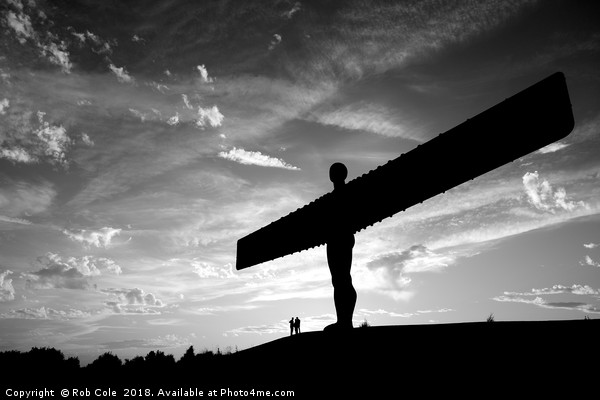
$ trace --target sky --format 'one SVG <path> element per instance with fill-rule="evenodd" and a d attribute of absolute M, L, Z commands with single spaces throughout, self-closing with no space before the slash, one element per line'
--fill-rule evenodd
<path fill-rule="evenodd" d="M 332 190 L 327 171 L 334 161 L 347 164 L 350 180 L 391 160 L 559 70 L 566 75 L 576 124 L 568 137 L 398 214 L 356 235 L 352 273 L 358 296 L 354 324 L 391 325 L 484 321 L 492 313 L 497 321 L 598 318 L 600 309 L 600 5 L 595 1 L 196 1 L 186 0 L 108 2 L 100 0 L 61 1 L 2 0 L 0 12 L 0 350 L 26 350 L 35 346 L 52 346 L 88 362 L 107 350 L 127 359 L 156 349 L 179 356 L 189 345 L 198 350 L 249 348 L 289 334 L 288 319 L 299 316 L 303 331 L 319 330 L 336 320 L 324 246 L 236 272 L 236 240 Z M 431 159 L 428 171 L 414 171 L 424 180 L 435 180 L 436 171 L 446 167 Z M 494 152 L 495 136 L 472 148 L 474 152 Z M 397 181 L 398 197 L 411 190 Z"/>

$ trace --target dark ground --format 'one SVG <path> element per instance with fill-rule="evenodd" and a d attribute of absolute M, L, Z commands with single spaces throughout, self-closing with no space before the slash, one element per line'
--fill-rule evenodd
<path fill-rule="evenodd" d="M 89 398 L 104 398 L 108 395 L 94 396 L 95 388 L 115 390 L 116 397 L 123 398 L 125 393 L 137 397 L 173 397 L 160 389 L 185 391 L 191 388 L 202 390 L 206 398 L 213 389 L 220 398 L 222 389 L 230 389 L 229 397 L 267 397 L 266 390 L 273 398 L 275 390 L 294 390 L 294 398 L 315 398 L 325 396 L 375 396 L 388 395 L 396 397 L 461 396 L 488 398 L 501 396 L 522 397 L 526 395 L 579 396 L 597 391 L 598 374 L 600 320 L 575 320 L 569 321 L 515 322 L 489 322 L 433 325 L 389 326 L 357 328 L 344 334 L 310 332 L 283 338 L 229 355 L 201 354 L 177 361 L 169 356 L 139 358 L 139 363 L 122 363 L 115 357 L 81 368 L 67 360 L 49 359 L 48 354 L 34 357 L 28 353 L 7 352 L 0 354 L 3 377 L 0 384 L 1 396 L 7 397 L 7 389 L 30 389 L 55 388 L 54 397 L 61 398 L 60 389 L 69 389 L 72 398 L 74 389 L 89 389 Z M 190 398 L 180 391 L 179 397 Z"/>

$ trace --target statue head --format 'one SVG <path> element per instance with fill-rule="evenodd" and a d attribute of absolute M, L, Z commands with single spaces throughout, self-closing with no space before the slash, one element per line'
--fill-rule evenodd
<path fill-rule="evenodd" d="M 344 184 L 348 174 L 348 170 L 344 164 L 339 162 L 335 162 L 337 163 L 332 164 L 329 171 L 329 176 L 331 181 L 334 185 L 334 188 L 340 186 Z"/>

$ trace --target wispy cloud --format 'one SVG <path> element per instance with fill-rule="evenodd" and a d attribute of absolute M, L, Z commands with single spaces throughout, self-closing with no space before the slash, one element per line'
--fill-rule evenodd
<path fill-rule="evenodd" d="M 542 148 L 537 151 L 537 153 L 542 154 L 554 153 L 555 152 L 565 148 L 569 146 L 570 145 L 562 142 L 556 142 Z"/>
<path fill-rule="evenodd" d="M 178 112 L 176 112 L 176 114 L 168 118 L 167 123 L 168 125 L 173 126 L 178 125 L 180 121 L 180 116 Z"/>
<path fill-rule="evenodd" d="M 66 152 L 71 143 L 71 140 L 68 136 L 66 130 L 62 125 L 58 126 L 52 125 L 44 120 L 45 113 L 38 112 L 39 121 L 41 125 L 39 130 L 35 133 L 38 137 L 45 145 L 44 152 L 53 162 L 64 165 L 69 164 L 66 156 Z"/>
<path fill-rule="evenodd" d="M 307 119 L 326 125 L 334 126 L 349 130 L 362 131 L 392 137 L 401 137 L 414 140 L 421 140 L 417 134 L 406 127 L 399 117 L 400 111 L 394 112 L 381 105 L 362 103 L 348 105 L 331 110 L 318 110 L 311 112 Z"/>
<path fill-rule="evenodd" d="M 268 47 L 268 48 L 270 51 L 275 49 L 281 42 L 282 40 L 282 36 L 278 34 L 274 34 L 272 39 Z"/>
<path fill-rule="evenodd" d="M 15 296 L 15 290 L 12 284 L 12 279 L 7 278 L 8 275 L 12 274 L 12 271 L 6 270 L 0 273 L 0 302 L 4 302 L 14 300 Z"/>
<path fill-rule="evenodd" d="M 269 156 L 257 151 L 247 151 L 243 149 L 234 147 L 227 152 L 223 151 L 218 154 L 220 157 L 246 165 L 255 165 L 265 167 L 279 168 L 291 170 L 300 170 L 300 168 L 291 165 L 280 159 Z"/>
<path fill-rule="evenodd" d="M 81 134 L 81 139 L 84 144 L 88 146 L 94 146 L 95 143 L 94 142 L 90 137 L 88 134 L 84 133 Z"/>
<path fill-rule="evenodd" d="M 38 289 L 46 289 L 59 288 L 82 290 L 87 290 L 91 288 L 89 278 L 100 274 L 100 271 L 94 265 L 76 263 L 76 261 L 71 262 L 65 261 L 59 256 L 53 253 L 48 254 L 37 258 L 37 263 L 43 267 L 36 271 L 25 274 L 26 281 L 29 288 Z"/>
<path fill-rule="evenodd" d="M 25 44 L 27 39 L 35 38 L 36 34 L 32 26 L 30 18 L 27 15 L 20 12 L 16 14 L 10 10 L 6 16 L 6 21 L 9 27 L 13 29 L 16 34 L 18 39 L 21 44 Z"/>
<path fill-rule="evenodd" d="M 61 70 L 65 73 L 70 73 L 73 66 L 69 57 L 69 53 L 66 48 L 66 43 L 63 41 L 58 41 L 52 34 L 39 34 L 33 27 L 30 17 L 21 8 L 17 12 L 9 11 L 6 15 L 6 23 L 14 31 L 17 38 L 21 45 L 25 45 L 29 39 L 32 41 L 42 55 L 50 62 L 61 67 Z"/>
<path fill-rule="evenodd" d="M 48 60 L 57 65 L 61 67 L 62 71 L 69 74 L 73 66 L 71 62 L 69 57 L 69 53 L 64 42 L 60 42 L 58 43 L 51 43 L 40 46 L 43 54 L 47 56 Z"/>
<path fill-rule="evenodd" d="M 204 83 L 210 83 L 214 82 L 214 79 L 210 77 L 209 78 L 208 72 L 205 66 L 206 65 L 199 65 L 198 64 L 197 69 L 200 74 L 201 80 Z"/>
<path fill-rule="evenodd" d="M 217 127 L 221 126 L 224 119 L 223 114 L 219 110 L 216 105 L 209 108 L 198 107 L 198 116 L 196 120 L 196 126 L 200 128 L 204 128 L 208 125 L 212 127 Z"/>
<path fill-rule="evenodd" d="M 505 296 L 498 296 L 491 299 L 500 302 L 511 302 L 529 304 L 548 309 L 558 309 L 578 311 L 588 313 L 600 314 L 600 308 L 592 304 L 580 302 L 548 302 L 539 296 L 532 299 L 515 296 Z"/>
<path fill-rule="evenodd" d="M 6 111 L 10 105 L 10 103 L 9 99 L 5 98 L 1 100 L 0 101 L 0 115 L 4 115 L 6 112 Z"/>
<path fill-rule="evenodd" d="M 136 348 L 148 349 L 167 348 L 171 348 L 187 346 L 191 345 L 189 339 L 173 334 L 166 334 L 168 335 L 147 339 L 131 339 L 119 341 L 106 342 L 101 344 L 102 348 L 113 350 Z"/>
<path fill-rule="evenodd" d="M 588 255 L 586 255 L 584 259 L 578 263 L 583 266 L 589 266 L 596 267 L 600 267 L 600 263 L 595 261 Z"/>
<path fill-rule="evenodd" d="M 465 42 L 500 25 L 533 1 L 502 2 L 502 1 L 451 3 L 445 3 L 441 6 L 439 2 L 429 0 L 416 3 L 396 3 L 380 4 L 376 7 L 345 7 L 338 12 L 335 19 L 336 29 L 333 33 L 328 27 L 316 27 L 311 34 L 310 50 L 318 51 L 319 56 L 300 61 L 290 68 L 307 78 L 317 76 L 333 79 L 359 79 L 370 74 L 380 73 L 399 67 L 451 44 Z"/>
<path fill-rule="evenodd" d="M 186 108 L 191 109 L 189 110 L 193 109 L 193 107 L 190 102 L 188 96 L 185 94 L 181 94 L 182 99 Z"/>
<path fill-rule="evenodd" d="M 401 252 L 393 252 L 382 255 L 366 264 L 369 269 L 385 268 L 405 273 L 433 272 L 442 270 L 457 261 L 454 256 L 447 254 L 438 254 L 423 245 L 415 245 Z"/>
<path fill-rule="evenodd" d="M 72 308 L 64 310 L 57 310 L 53 308 L 43 306 L 38 308 L 24 308 L 11 310 L 7 313 L 0 314 L 0 319 L 27 319 L 50 320 L 68 320 L 79 319 L 89 317 L 93 314 L 89 312 Z"/>
<path fill-rule="evenodd" d="M 8 149 L 4 148 L 0 149 L 0 158 L 3 158 L 13 162 L 23 163 L 26 164 L 35 163 L 39 160 L 30 154 L 24 149 L 20 147 L 14 147 Z"/>
<path fill-rule="evenodd" d="M 285 12 L 284 12 L 283 16 L 288 19 L 291 19 L 295 13 L 296 14 L 299 11 L 301 10 L 301 4 L 300 2 L 296 2 L 291 9 Z"/>
<path fill-rule="evenodd" d="M 400 252 L 388 252 L 363 261 L 366 268 L 356 270 L 357 284 L 361 289 L 378 292 L 389 296 L 398 301 L 407 301 L 414 295 L 414 291 L 411 287 L 412 278 L 409 276 L 414 273 L 433 272 L 439 272 L 450 266 L 456 262 L 458 255 L 448 251 L 438 252 L 432 250 L 423 245 L 414 245 L 409 248 Z M 362 255 L 356 255 L 356 262 L 361 262 Z"/>
<path fill-rule="evenodd" d="M 364 309 L 360 309 L 355 313 L 358 318 L 362 317 L 377 316 L 384 316 L 405 318 L 409 318 L 425 314 L 454 312 L 456 310 L 445 308 L 434 310 L 419 310 L 415 312 L 411 312 L 401 313 L 393 312 L 381 309 L 373 310 L 366 309 L 362 308 Z"/>
<path fill-rule="evenodd" d="M 115 75 L 118 81 L 122 83 L 130 83 L 130 84 L 135 82 L 135 79 L 126 71 L 125 67 L 117 67 L 113 64 L 109 64 L 109 68 L 111 72 Z"/>
<path fill-rule="evenodd" d="M 117 236 L 121 233 L 122 229 L 118 228 L 104 227 L 98 230 L 80 230 L 75 232 L 64 229 L 63 233 L 71 239 L 87 246 L 101 247 L 106 248 L 110 246 L 113 238 Z"/>
<path fill-rule="evenodd" d="M 46 182 L 36 184 L 20 181 L 14 182 L 5 182 L 0 189 L 0 212 L 6 216 L 13 217 L 29 217 L 46 211 L 52 204 L 57 194 L 56 190 L 53 184 Z"/>
<path fill-rule="evenodd" d="M 234 273 L 232 263 L 222 267 L 217 267 L 208 263 L 204 262 L 197 261 L 193 261 L 191 264 L 193 268 L 193 272 L 197 274 L 201 278 L 223 278 L 221 279 L 239 278 L 239 276 Z"/>
<path fill-rule="evenodd" d="M 21 218 L 9 217 L 1 215 L 0 216 L 0 220 L 1 222 L 5 222 L 23 225 L 32 225 L 32 222 L 26 219 Z"/>
<path fill-rule="evenodd" d="M 588 249 L 593 249 L 600 246 L 600 244 L 594 243 L 586 243 L 588 244 L 584 244 L 583 246 Z"/>
<path fill-rule="evenodd" d="M 541 180 L 537 171 L 533 172 L 534 173 L 528 172 L 523 176 L 523 184 L 530 203 L 537 209 L 554 213 L 558 210 L 572 211 L 580 207 L 586 207 L 585 203 L 581 201 L 577 202 L 567 200 L 566 190 L 561 187 L 554 189 L 547 180 Z"/>
<path fill-rule="evenodd" d="M 3 147 L 0 151 L 0 157 L 16 162 L 29 164 L 44 161 L 64 167 L 68 167 L 69 161 L 67 154 L 73 142 L 69 136 L 65 127 L 61 124 L 55 124 L 46 120 L 46 112 L 38 111 L 34 114 L 30 110 L 20 114 L 11 115 L 6 122 L 10 129 L 3 135 Z"/>
<path fill-rule="evenodd" d="M 552 302 L 546 300 L 540 296 L 553 295 L 568 295 L 587 296 L 597 300 L 600 293 L 600 291 L 587 285 L 575 284 L 571 286 L 559 285 L 555 285 L 550 288 L 533 289 L 529 292 L 505 292 L 504 295 L 492 298 L 492 300 L 500 302 L 511 302 L 529 304 L 535 305 L 539 307 L 550 309 L 564 309 L 578 311 L 586 313 L 600 313 L 600 308 L 596 305 L 584 302 L 570 302 L 566 301 L 560 302 L 556 301 Z"/>
<path fill-rule="evenodd" d="M 587 295 L 600 295 L 599 290 L 593 288 L 587 285 L 583 285 L 575 284 L 571 286 L 566 286 L 558 284 L 553 286 L 550 288 L 545 288 L 537 289 L 533 288 L 530 292 L 504 292 L 504 295 L 511 296 L 537 296 L 541 295 L 564 294 Z"/>
<path fill-rule="evenodd" d="M 128 288 L 111 288 L 107 289 L 102 289 L 101 292 L 109 295 L 113 298 L 104 304 L 115 313 L 140 314 L 156 314 L 161 313 L 157 310 L 165 306 L 164 302 L 156 297 L 153 293 L 147 292 L 139 288 L 126 289 Z"/>

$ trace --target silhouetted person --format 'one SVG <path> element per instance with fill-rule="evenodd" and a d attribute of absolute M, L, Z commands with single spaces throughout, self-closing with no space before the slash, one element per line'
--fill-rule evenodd
<path fill-rule="evenodd" d="M 295 325 L 295 321 L 293 316 L 289 322 L 290 326 L 290 336 L 293 335 Z"/>
<path fill-rule="evenodd" d="M 298 334 L 300 333 L 300 324 L 301 322 L 299 318 L 297 316 L 294 321 L 294 325 L 295 333 Z"/>
<path fill-rule="evenodd" d="M 352 252 L 355 241 L 353 231 L 349 225 L 350 216 L 351 212 L 343 202 L 343 191 L 348 172 L 346 166 L 341 163 L 334 163 L 330 168 L 329 175 L 334 187 L 332 201 L 336 202 L 330 217 L 327 244 L 327 259 L 332 278 L 332 284 L 334 288 L 334 301 L 337 317 L 337 322 L 326 327 L 325 330 L 343 330 L 352 329 L 352 319 L 357 297 L 351 278 Z"/>

